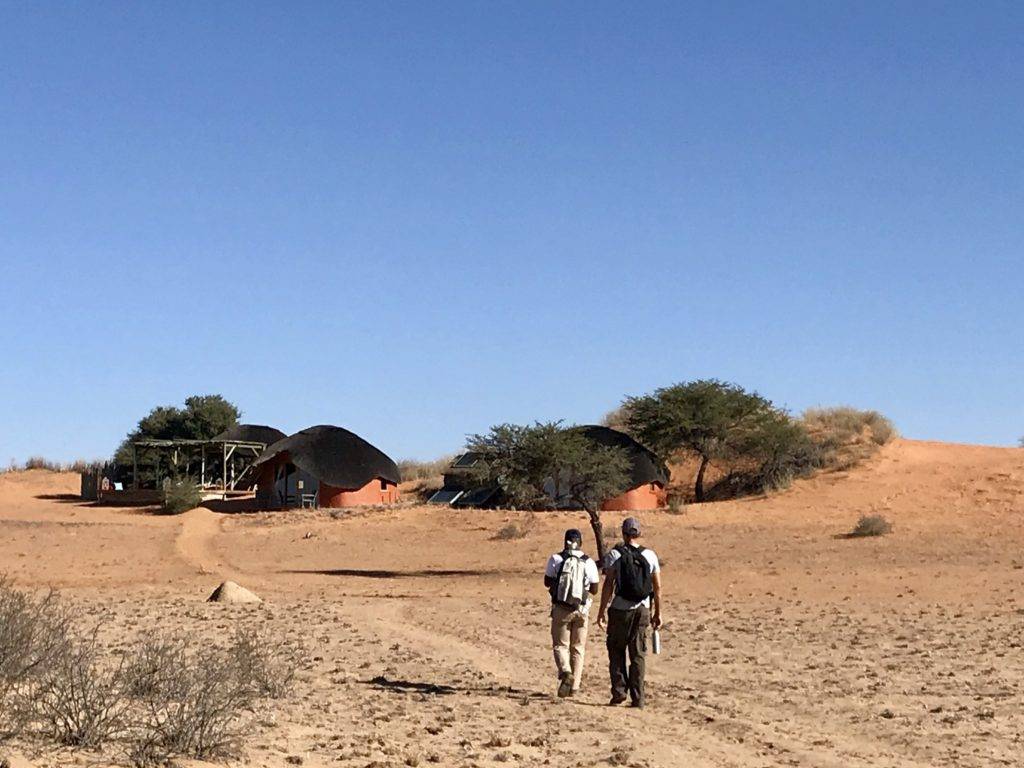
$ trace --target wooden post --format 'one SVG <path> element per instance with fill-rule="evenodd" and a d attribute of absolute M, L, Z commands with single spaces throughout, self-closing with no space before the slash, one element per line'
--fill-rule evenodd
<path fill-rule="evenodd" d="M 227 480 L 227 465 L 228 455 L 226 442 L 222 446 L 223 461 L 222 466 L 222 486 L 223 496 L 226 500 Z"/>
<path fill-rule="evenodd" d="M 201 488 L 205 488 L 206 485 L 205 474 L 206 465 L 205 460 L 205 442 L 201 448 Z"/>
<path fill-rule="evenodd" d="M 137 446 L 133 443 L 132 444 L 133 473 L 132 484 L 133 489 L 137 490 L 139 486 L 138 485 L 137 450 Z"/>

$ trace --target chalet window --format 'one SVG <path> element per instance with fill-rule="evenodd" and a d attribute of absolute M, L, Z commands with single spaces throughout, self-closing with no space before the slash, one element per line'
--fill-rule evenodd
<path fill-rule="evenodd" d="M 381 478 L 380 483 L 380 490 L 383 491 L 387 491 L 387 481 Z"/>

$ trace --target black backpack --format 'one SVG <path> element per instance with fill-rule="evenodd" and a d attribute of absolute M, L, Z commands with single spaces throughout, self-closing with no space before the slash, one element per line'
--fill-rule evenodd
<path fill-rule="evenodd" d="M 653 586 L 651 564 L 643 555 L 644 547 L 634 547 L 627 545 L 615 547 L 620 555 L 617 566 L 618 571 L 617 584 L 617 595 L 632 603 L 639 603 L 650 597 L 653 593 Z"/>

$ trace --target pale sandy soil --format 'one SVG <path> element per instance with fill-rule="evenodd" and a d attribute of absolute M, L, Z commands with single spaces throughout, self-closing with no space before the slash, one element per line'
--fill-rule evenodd
<path fill-rule="evenodd" d="M 651 766 L 1014 766 L 1024 764 L 1024 451 L 897 440 L 861 468 L 804 482 L 769 498 L 688 507 L 684 515 L 643 514 L 650 545 L 663 557 L 668 625 L 663 654 L 649 663 L 649 707 L 642 712 L 608 708 L 603 636 L 594 630 L 582 698 L 556 701 L 541 568 L 566 526 L 584 524 L 579 514 L 542 514 L 525 540 L 496 541 L 493 534 L 515 514 L 418 508 L 342 513 L 223 514 L 201 509 L 176 518 L 94 506 L 62 497 L 77 492 L 77 477 L 37 471 L 0 476 L 0 563 L 23 586 L 56 586 L 95 616 L 108 615 L 108 635 L 118 644 L 154 630 L 182 628 L 199 637 L 226 638 L 241 621 L 305 643 L 307 657 L 293 698 L 246 715 L 249 732 L 242 765 L 372 766 L 613 765 Z M 205 604 L 205 596 L 224 578 L 234 579 L 269 600 L 260 608 Z M 18 743 L 36 766 L 116 764 L 116 756 L 54 751 Z M 861 514 L 878 512 L 894 523 L 894 533 L 881 539 L 840 540 Z"/>

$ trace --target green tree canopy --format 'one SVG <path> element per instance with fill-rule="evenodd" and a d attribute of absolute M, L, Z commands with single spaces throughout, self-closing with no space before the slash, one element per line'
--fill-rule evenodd
<path fill-rule="evenodd" d="M 602 502 L 619 494 L 628 488 L 630 459 L 622 448 L 596 445 L 578 430 L 556 421 L 529 425 L 502 424 L 492 427 L 488 433 L 471 435 L 467 438 L 467 450 L 481 454 L 476 472 L 478 480 L 499 485 L 515 507 L 530 509 L 549 508 L 557 502 L 567 501 L 587 512 L 597 541 L 599 557 L 603 558 L 605 550 L 600 521 L 600 509 Z"/>
<path fill-rule="evenodd" d="M 695 482 L 695 496 L 698 501 L 705 500 L 704 477 L 707 466 L 712 460 L 749 453 L 765 428 L 778 422 L 781 412 L 768 400 L 755 392 L 750 392 L 737 385 L 713 379 L 705 379 L 660 388 L 652 394 L 627 398 L 625 402 L 626 420 L 632 435 L 667 461 L 678 457 L 682 451 L 691 451 L 699 456 L 700 463 Z"/>
<path fill-rule="evenodd" d="M 115 453 L 115 464 L 131 465 L 131 443 L 136 440 L 151 439 L 209 439 L 237 424 L 241 414 L 240 409 L 220 395 L 200 395 L 187 398 L 182 409 L 176 406 L 157 406 L 139 421 L 137 427 L 128 434 Z"/>

